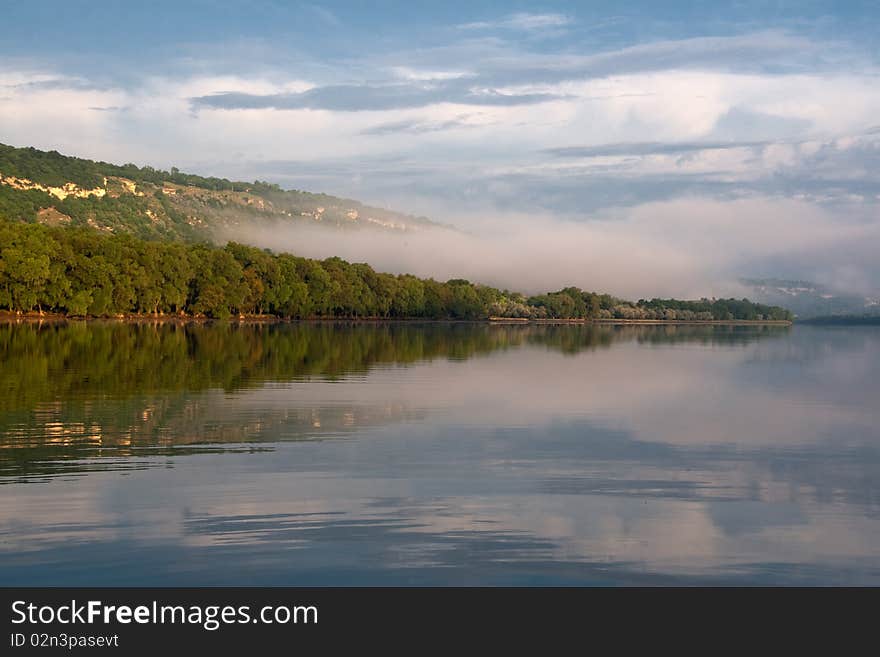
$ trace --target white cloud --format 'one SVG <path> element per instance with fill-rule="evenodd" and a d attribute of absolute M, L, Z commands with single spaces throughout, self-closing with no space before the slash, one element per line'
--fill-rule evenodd
<path fill-rule="evenodd" d="M 557 13 L 531 13 L 519 12 L 497 20 L 473 22 L 459 25 L 459 29 L 470 30 L 480 30 L 503 29 L 526 31 L 535 31 L 565 27 L 573 22 L 570 17 Z"/>
<path fill-rule="evenodd" d="M 847 154 L 858 159 L 876 141 L 872 135 L 860 136 L 858 132 L 871 126 L 880 108 L 880 92 L 859 75 L 817 76 L 765 76 L 693 71 L 666 71 L 551 84 L 501 87 L 499 93 L 546 93 L 563 97 L 539 104 L 475 108 L 442 102 L 427 107 L 351 113 L 322 110 L 201 110 L 194 115 L 188 98 L 226 91 L 267 95 L 311 89 L 315 83 L 294 78 L 212 76 L 173 80 L 151 77 L 135 88 L 96 89 L 83 81 L 50 74 L 5 73 L 0 82 L 0 114 L 8 141 L 64 149 L 81 155 L 149 162 L 207 163 L 246 159 L 319 159 L 329 157 L 392 157 L 417 160 L 423 168 L 456 170 L 456 159 L 483 180 L 512 175 L 585 176 L 614 171 L 623 176 L 711 176 L 712 181 L 758 181 L 781 171 L 802 171 L 809 160 L 834 152 L 836 176 L 853 169 L 864 180 L 871 168 L 845 165 Z M 717 140 L 718 125 L 725 120 L 726 135 L 735 121 L 746 120 L 741 135 L 747 136 L 756 116 L 765 117 L 763 125 L 788 130 L 786 140 L 756 150 L 749 141 L 745 146 L 676 152 L 554 158 L 535 154 L 553 148 L 646 142 L 668 144 Z M 398 75 L 431 79 L 459 75 L 452 71 L 425 71 L 400 67 Z M 379 140 L 375 128 L 388 125 L 430 126 L 424 130 L 381 131 Z M 89 108 L 119 108 L 125 111 L 96 112 Z M 819 103 L 818 87 L 828 95 Z M 850 108 L 836 114 L 835 106 Z"/>
<path fill-rule="evenodd" d="M 446 80 L 452 80 L 472 76 L 473 72 L 454 70 L 447 71 L 441 70 L 429 70 L 417 69 L 406 66 L 395 66 L 390 69 L 395 77 L 406 80 L 417 81 Z"/>

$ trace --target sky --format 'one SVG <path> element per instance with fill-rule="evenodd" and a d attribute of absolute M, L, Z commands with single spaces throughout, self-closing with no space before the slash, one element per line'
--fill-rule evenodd
<path fill-rule="evenodd" d="M 488 261 L 536 262 L 548 284 L 563 280 L 589 288 L 591 282 L 620 279 L 618 293 L 714 293 L 741 276 L 803 278 L 868 294 L 880 289 L 880 38 L 880 2 L 440 2 L 228 2 L 217 0 L 108 4 L 35 1 L 4 4 L 0 35 L 0 142 L 119 162 L 132 162 L 341 195 L 452 224 L 483 239 L 451 265 L 480 257 L 478 249 L 495 249 Z M 559 265 L 556 280 L 544 270 Z"/>

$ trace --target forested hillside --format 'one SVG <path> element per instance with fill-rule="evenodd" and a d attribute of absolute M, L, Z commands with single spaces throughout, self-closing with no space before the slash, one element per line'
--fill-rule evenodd
<path fill-rule="evenodd" d="M 692 320 L 787 320 L 791 315 L 783 309 L 735 299 L 687 301 L 653 299 L 634 303 L 572 287 L 532 297 L 458 279 L 442 282 L 410 276 L 378 273 L 365 263 L 351 264 L 337 257 L 318 261 L 287 254 L 276 254 L 240 244 L 212 245 L 227 229 L 251 221 L 299 222 L 345 230 L 367 229 L 405 231 L 432 226 L 429 221 L 326 195 L 286 190 L 265 182 L 246 183 L 137 166 L 112 164 L 0 144 L 0 308 L 15 312 L 52 311 L 73 315 L 178 314 L 222 318 L 238 314 L 295 318 L 318 317 L 372 317 L 478 319 L 490 317 L 542 319 L 565 318 Z"/>
<path fill-rule="evenodd" d="M 88 226 L 107 233 L 127 233 L 145 239 L 177 239 L 187 241 L 211 241 L 221 238 L 225 230 L 256 222 L 274 221 L 324 226 L 339 230 L 413 231 L 434 225 L 427 219 L 364 205 L 356 201 L 295 190 L 283 190 L 279 186 L 260 181 L 240 182 L 183 173 L 175 168 L 167 171 L 132 164 L 118 165 L 65 156 L 54 151 L 46 152 L 31 148 L 18 148 L 0 144 L 0 218 L 49 225 Z"/>
<path fill-rule="evenodd" d="M 653 299 L 633 303 L 573 287 L 532 297 L 459 279 L 444 281 L 375 272 L 368 264 L 347 262 L 337 257 L 319 261 L 284 253 L 276 254 L 236 243 L 219 246 L 139 239 L 129 234 L 108 234 L 88 228 L 51 226 L 0 220 L 0 308 L 16 312 L 51 311 L 73 315 L 180 314 L 224 318 L 234 314 L 260 315 L 269 314 L 284 318 L 343 317 L 482 319 L 492 316 L 515 318 L 596 318 L 686 320 L 787 320 L 792 317 L 786 310 L 735 299 L 688 301 Z"/>

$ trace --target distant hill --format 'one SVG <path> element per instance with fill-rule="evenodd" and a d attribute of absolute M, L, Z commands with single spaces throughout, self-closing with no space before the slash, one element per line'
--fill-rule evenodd
<path fill-rule="evenodd" d="M 880 300 L 848 292 L 830 289 L 824 286 L 807 281 L 770 278 L 743 278 L 740 282 L 751 289 L 750 297 L 762 303 L 784 306 L 801 319 L 838 316 L 880 316 Z"/>
<path fill-rule="evenodd" d="M 860 316 L 854 315 L 845 315 L 825 316 L 810 318 L 802 320 L 803 323 L 808 324 L 824 326 L 880 326 L 880 314 L 876 315 L 864 315 Z"/>
<path fill-rule="evenodd" d="M 131 164 L 119 165 L 62 155 L 55 151 L 43 151 L 0 144 L 0 218 L 53 225 L 88 225 L 108 233 L 129 233 L 144 239 L 178 239 L 188 241 L 212 241 L 226 231 L 252 221 L 275 221 L 320 226 L 338 230 L 367 230 L 393 232 L 421 230 L 438 225 L 424 218 L 365 205 L 357 201 L 297 190 L 284 190 L 276 185 L 261 181 L 245 182 L 182 173 L 176 168 L 166 171 Z"/>

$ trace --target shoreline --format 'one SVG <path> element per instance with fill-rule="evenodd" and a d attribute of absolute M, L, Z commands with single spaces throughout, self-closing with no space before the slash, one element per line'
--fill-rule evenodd
<path fill-rule="evenodd" d="M 571 318 L 545 319 L 513 318 L 492 317 L 474 320 L 384 317 L 318 317 L 302 319 L 290 319 L 267 315 L 243 315 L 222 319 L 217 319 L 204 316 L 174 315 L 144 315 L 76 316 L 54 313 L 18 313 L 0 310 L 0 323 L 25 323 L 97 322 L 191 324 L 225 323 L 254 325 L 260 324 L 325 323 L 373 324 L 392 323 L 454 324 L 519 325 L 641 325 L 673 326 L 680 325 L 735 326 L 765 325 L 778 326 L 791 326 L 794 322 L 787 320 L 688 320 Z"/>
<path fill-rule="evenodd" d="M 741 325 L 769 325 L 788 326 L 794 323 L 789 320 L 669 320 L 647 319 L 623 319 L 591 318 L 581 319 L 577 318 L 565 319 L 534 319 L 512 318 L 497 318 L 491 317 L 483 321 L 493 324 L 582 324 L 605 325 L 728 325 L 732 326 Z"/>

